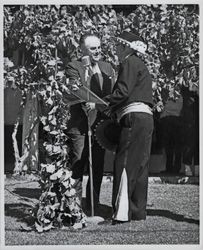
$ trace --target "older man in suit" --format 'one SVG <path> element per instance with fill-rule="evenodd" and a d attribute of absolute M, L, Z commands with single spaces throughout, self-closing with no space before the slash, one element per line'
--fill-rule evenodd
<path fill-rule="evenodd" d="M 111 93 L 113 87 L 115 74 L 112 66 L 108 63 L 101 60 L 101 42 L 98 36 L 94 34 L 86 34 L 81 37 L 80 44 L 83 56 L 88 56 L 89 58 L 88 69 L 82 57 L 80 60 L 70 62 L 66 67 L 66 77 L 69 78 L 69 82 L 74 88 L 75 80 L 86 86 L 98 96 L 102 98 Z M 82 179 L 85 165 L 88 161 L 88 144 L 87 133 L 88 129 L 87 112 L 93 113 L 95 118 L 92 123 L 92 130 L 93 132 L 98 121 L 105 118 L 105 115 L 95 109 L 96 104 L 92 102 L 76 104 L 70 107 L 70 113 L 71 117 L 67 124 L 67 133 L 69 137 L 70 147 L 70 161 L 72 170 L 76 185 L 76 189 L 79 195 L 80 199 L 82 199 Z M 96 210 L 98 206 L 100 190 L 103 174 L 105 149 L 104 151 L 93 137 L 92 154 L 93 182 L 93 188 L 94 206 Z M 86 204 L 89 209 L 91 204 L 90 199 L 90 183 L 88 179 L 86 191 Z M 87 86 L 87 82 L 89 82 L 89 86 Z"/>

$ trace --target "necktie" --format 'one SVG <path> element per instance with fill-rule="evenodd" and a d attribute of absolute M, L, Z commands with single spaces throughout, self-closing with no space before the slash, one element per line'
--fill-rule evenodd
<path fill-rule="evenodd" d="M 98 82 L 102 91 L 103 88 L 103 78 L 101 73 L 95 73 L 94 75 L 97 82 Z"/>

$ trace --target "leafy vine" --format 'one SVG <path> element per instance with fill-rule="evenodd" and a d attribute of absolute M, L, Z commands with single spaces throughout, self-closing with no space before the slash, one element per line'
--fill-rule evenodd
<path fill-rule="evenodd" d="M 31 133 L 37 121 L 41 123 L 45 135 L 41 150 L 44 151 L 44 160 L 40 164 L 40 184 L 42 188 L 42 192 L 37 209 L 35 226 L 38 232 L 46 231 L 56 226 L 71 225 L 75 228 L 82 228 L 86 224 L 85 217 L 74 188 L 74 181 L 71 177 L 71 171 L 69 167 L 67 136 L 64 132 L 69 118 L 69 104 L 63 102 L 63 94 L 68 91 L 66 84 L 69 79 L 65 79 L 64 66 L 71 60 L 78 58 L 81 54 L 79 46 L 80 35 L 88 31 L 97 33 L 101 37 L 103 46 L 102 51 L 103 59 L 111 63 L 116 70 L 118 63 L 114 48 L 114 41 L 113 37 L 125 30 L 139 33 L 144 39 L 148 46 L 148 55 L 145 59 L 152 76 L 153 84 L 154 110 L 160 112 L 163 107 L 166 97 L 162 95 L 163 89 L 167 89 L 170 97 L 176 99 L 179 95 L 179 86 L 192 83 L 199 86 L 199 16 L 197 11 L 190 12 L 187 5 L 134 5 L 130 14 L 125 14 L 116 10 L 116 6 L 104 5 L 26 5 L 14 6 L 4 6 L 4 86 L 20 90 L 22 95 L 21 108 L 25 107 L 27 97 L 30 92 L 36 97 L 40 107 L 38 114 L 31 127 Z M 19 121 L 19 117 L 14 127 L 13 140 L 16 160 L 15 173 L 21 173 L 24 161 L 29 154 L 30 136 L 25 139 L 25 150 L 22 156 L 19 155 L 16 137 Z M 18 63 L 13 62 L 13 51 L 17 51 L 20 59 Z"/>

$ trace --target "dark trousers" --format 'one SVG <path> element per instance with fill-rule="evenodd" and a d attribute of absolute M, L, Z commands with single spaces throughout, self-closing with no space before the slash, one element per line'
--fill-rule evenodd
<path fill-rule="evenodd" d="M 176 116 L 169 116 L 161 118 L 160 124 L 161 130 L 161 135 L 162 145 L 165 150 L 166 154 L 166 170 L 169 172 L 173 172 L 178 173 L 181 168 L 182 148 L 182 143 L 183 137 L 182 139 L 183 131 L 182 122 L 180 117 Z"/>
<path fill-rule="evenodd" d="M 194 160 L 194 165 L 199 165 L 199 128 L 198 124 L 193 123 L 189 123 L 184 125 L 184 139 L 183 158 L 183 163 L 191 166 Z"/>
<path fill-rule="evenodd" d="M 86 142 L 86 138 L 85 135 L 76 134 L 70 133 L 71 134 L 67 134 L 69 138 L 69 155 L 70 167 L 72 171 L 72 178 L 76 180 L 75 181 L 74 187 L 76 191 L 76 193 L 81 203 L 82 201 L 82 183 L 84 170 L 86 159 L 87 159 L 88 149 L 89 148 L 85 147 Z"/>
<path fill-rule="evenodd" d="M 124 116 L 121 120 L 122 129 L 120 139 L 115 158 L 114 165 L 113 195 L 112 197 L 113 215 L 113 219 L 123 221 L 146 219 L 146 210 L 148 186 L 148 177 L 149 165 L 153 127 L 153 116 L 145 113 L 131 113 Z"/>
<path fill-rule="evenodd" d="M 72 173 L 72 178 L 77 179 L 77 183 L 76 190 L 81 197 L 82 194 L 82 180 L 84 172 L 85 166 L 87 166 L 88 171 L 89 169 L 88 159 L 89 157 L 89 152 L 88 139 L 87 135 L 73 134 L 68 134 L 69 138 L 69 146 L 70 150 L 69 155 L 71 168 L 73 175 Z M 100 190 L 103 176 L 105 150 L 97 143 L 96 139 L 93 138 L 92 143 L 92 161 L 93 183 L 93 191 L 94 203 L 95 207 L 98 205 L 99 201 Z M 89 178 L 87 183 L 86 190 L 86 203 L 87 207 L 91 208 L 90 189 L 90 180 Z"/>
<path fill-rule="evenodd" d="M 92 148 L 92 163 L 93 181 L 93 192 L 94 204 L 95 208 L 96 208 L 99 202 L 99 198 L 101 185 L 103 176 L 104 165 L 104 161 L 105 151 L 97 142 L 98 141 L 94 140 Z M 90 178 L 88 178 L 88 180 L 86 188 L 86 206 L 90 208 L 91 201 L 90 190 Z"/>
<path fill-rule="evenodd" d="M 87 146 L 86 148 L 87 141 L 85 140 L 87 140 L 85 135 L 70 133 L 69 135 L 68 133 L 69 141 L 69 153 L 70 167 L 72 171 L 72 178 L 77 179 L 81 179 L 81 181 L 82 181 L 84 170 L 85 163 L 87 158 L 88 150 Z"/>

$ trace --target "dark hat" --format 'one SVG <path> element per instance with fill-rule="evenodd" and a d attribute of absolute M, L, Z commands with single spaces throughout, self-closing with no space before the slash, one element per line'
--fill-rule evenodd
<path fill-rule="evenodd" d="M 110 151 L 115 151 L 119 142 L 120 135 L 121 131 L 121 129 L 120 125 L 116 122 L 110 119 L 106 120 L 103 120 L 97 124 L 96 128 L 95 129 L 95 135 L 96 139 L 101 147 Z"/>
<path fill-rule="evenodd" d="M 133 32 L 124 31 L 118 36 L 121 38 L 130 42 L 136 41 L 140 41 L 144 42 L 144 40 L 137 34 L 131 33 Z"/>
<path fill-rule="evenodd" d="M 125 44 L 134 50 L 139 52 L 143 54 L 145 54 L 147 47 L 147 46 L 142 38 L 136 34 L 127 31 L 123 31 L 120 35 L 120 36 L 116 38 L 117 41 L 121 43 Z"/>

